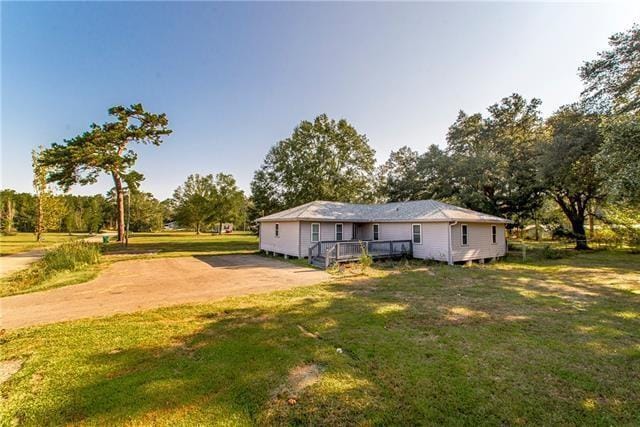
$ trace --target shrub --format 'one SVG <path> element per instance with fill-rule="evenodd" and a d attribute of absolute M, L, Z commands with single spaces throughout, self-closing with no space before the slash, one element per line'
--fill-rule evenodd
<path fill-rule="evenodd" d="M 66 270 L 73 271 L 81 267 L 99 262 L 100 256 L 100 247 L 98 244 L 79 241 L 75 242 L 65 243 L 54 248 L 46 252 L 42 260 L 43 266 L 48 272 L 53 272 Z"/>
<path fill-rule="evenodd" d="M 541 257 L 544 259 L 558 259 L 563 258 L 564 254 L 559 250 L 553 248 L 549 245 L 545 245 L 542 249 L 541 253 Z"/>
<path fill-rule="evenodd" d="M 361 249 L 361 253 L 359 259 L 361 269 L 363 273 L 372 265 L 373 261 L 372 257 L 369 255 L 365 244 L 361 242 L 360 245 Z"/>

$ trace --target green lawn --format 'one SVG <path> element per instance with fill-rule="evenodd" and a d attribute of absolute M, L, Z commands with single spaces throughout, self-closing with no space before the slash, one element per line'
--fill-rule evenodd
<path fill-rule="evenodd" d="M 43 242 L 36 242 L 34 233 L 17 233 L 13 235 L 0 235 L 0 256 L 8 255 L 40 248 L 44 248 L 51 245 L 88 236 L 88 234 L 77 234 L 70 235 L 67 233 L 45 233 Z"/>
<path fill-rule="evenodd" d="M 258 251 L 258 239 L 256 235 L 246 232 L 235 232 L 231 234 L 201 234 L 197 237 L 194 232 L 162 232 L 158 233 L 132 233 L 127 248 L 116 242 L 112 242 L 107 248 L 107 253 L 113 254 L 142 253 L 147 253 L 151 255 L 168 256 L 213 255 L 247 253 L 253 253 Z"/>
<path fill-rule="evenodd" d="M 373 277 L 357 278 L 341 277 L 327 284 L 261 296 L 231 299 L 209 305 L 184 306 L 102 319 L 78 321 L 5 333 L 2 337 L 2 360 L 23 360 L 22 369 L 0 387 L 3 400 L 0 410 L 1 424 L 162 424 L 167 425 L 334 424 L 577 425 L 640 424 L 640 256 L 621 252 L 592 252 L 561 259 L 521 263 L 514 261 L 474 267 L 413 266 L 411 270 L 372 270 Z M 310 367 L 321 373 L 317 382 L 304 389 L 296 389 L 295 368 Z"/>

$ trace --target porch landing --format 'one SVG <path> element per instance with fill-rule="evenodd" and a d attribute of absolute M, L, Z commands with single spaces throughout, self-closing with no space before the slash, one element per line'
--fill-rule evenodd
<path fill-rule="evenodd" d="M 374 259 L 401 257 L 402 256 L 412 257 L 413 253 L 413 244 L 411 240 L 353 240 L 349 241 L 319 241 L 309 248 L 309 263 L 320 268 L 326 268 L 335 263 L 357 261 L 364 251 Z"/>

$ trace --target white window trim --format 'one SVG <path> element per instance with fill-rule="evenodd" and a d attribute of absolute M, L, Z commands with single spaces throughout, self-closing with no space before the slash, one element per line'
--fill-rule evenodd
<path fill-rule="evenodd" d="M 469 229 L 467 224 L 460 224 L 461 234 L 461 240 L 460 243 L 462 244 L 460 245 L 465 247 L 468 246 L 469 236 Z M 464 234 L 463 230 L 465 226 L 466 227 L 467 233 L 466 232 L 467 239 L 467 243 L 464 243 Z"/>
<path fill-rule="evenodd" d="M 274 231 L 275 237 L 275 238 L 279 238 L 280 236 L 280 230 L 279 223 L 275 223 Z"/>
<path fill-rule="evenodd" d="M 313 243 L 319 242 L 320 240 L 320 223 L 311 223 L 310 232 L 310 241 Z M 319 226 L 318 227 L 318 240 L 313 240 L 313 234 L 314 236 L 313 227 L 315 225 Z"/>
<path fill-rule="evenodd" d="M 412 233 L 412 238 L 411 240 L 413 245 L 422 245 L 423 240 L 422 235 L 422 228 L 421 224 L 413 224 L 411 225 Z M 414 241 L 415 234 L 414 231 L 414 226 L 418 225 L 419 229 L 420 242 L 418 243 Z"/>
<path fill-rule="evenodd" d="M 497 235 L 497 225 L 493 224 L 491 226 L 491 237 L 492 241 L 491 244 L 493 245 L 497 245 L 497 240 L 498 242 Z M 494 231 L 495 229 L 495 233 L 494 235 Z"/>
<path fill-rule="evenodd" d="M 343 223 L 336 223 L 334 227 L 334 240 L 338 241 L 343 241 L 344 235 L 344 227 Z M 341 231 L 341 239 L 339 240 L 337 238 L 337 229 L 338 225 L 340 225 Z"/>
<path fill-rule="evenodd" d="M 380 229 L 380 225 L 377 223 L 373 224 L 372 225 L 372 240 L 375 241 L 379 240 Z M 378 229 L 378 237 L 376 240 L 375 233 L 376 235 L 375 230 L 376 226 Z"/>

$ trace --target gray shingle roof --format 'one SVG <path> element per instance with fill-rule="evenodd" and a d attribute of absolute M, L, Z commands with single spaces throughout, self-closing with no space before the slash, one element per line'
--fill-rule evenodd
<path fill-rule="evenodd" d="M 434 200 L 418 200 L 420 201 L 399 202 L 383 204 L 357 204 L 323 201 L 315 201 L 257 219 L 261 221 L 333 221 L 356 222 L 437 222 L 459 221 L 505 223 L 512 222 L 506 219 L 459 207 Z"/>

